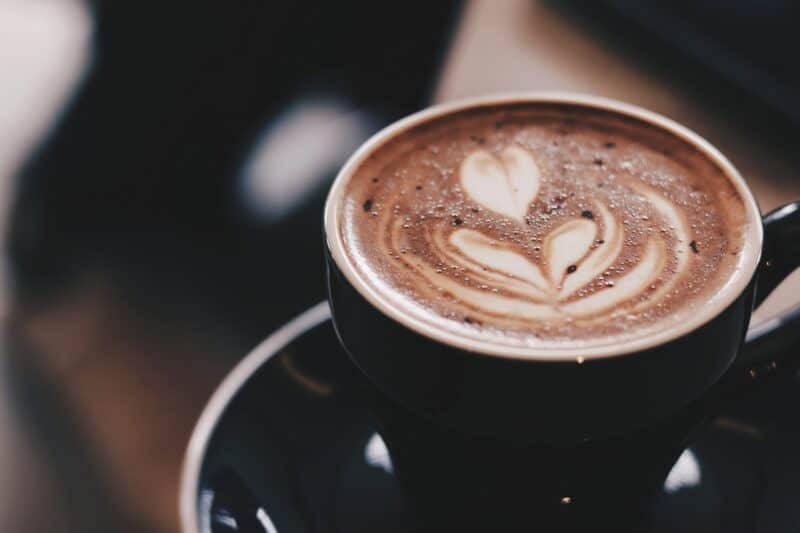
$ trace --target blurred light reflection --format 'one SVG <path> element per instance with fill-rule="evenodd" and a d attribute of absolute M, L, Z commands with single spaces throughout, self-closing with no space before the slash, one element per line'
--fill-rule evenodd
<path fill-rule="evenodd" d="M 365 461 L 371 466 L 382 469 L 389 474 L 393 474 L 393 464 L 387 447 L 379 434 L 375 433 L 369 439 L 365 448 Z"/>
<path fill-rule="evenodd" d="M 700 484 L 701 480 L 701 471 L 699 463 L 692 450 L 686 449 L 680 456 L 668 475 L 663 487 L 667 493 L 674 493 L 680 490 L 696 486 Z"/>
<path fill-rule="evenodd" d="M 260 507 L 255 515 L 263 527 L 266 533 L 278 533 L 276 528 L 264 509 Z"/>
<path fill-rule="evenodd" d="M 332 98 L 307 97 L 295 102 L 268 124 L 255 146 L 240 178 L 241 200 L 249 215 L 265 221 L 274 221 L 283 217 L 306 196 L 324 181 L 329 180 L 333 173 L 369 134 L 372 130 L 370 117 L 363 111 L 355 108 L 344 100 Z"/>

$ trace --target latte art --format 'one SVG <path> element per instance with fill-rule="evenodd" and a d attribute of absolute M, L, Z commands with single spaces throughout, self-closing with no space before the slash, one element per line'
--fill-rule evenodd
<path fill-rule="evenodd" d="M 530 204 L 535 198 L 539 189 L 540 171 L 532 157 L 522 148 L 510 145 L 501 152 L 499 159 L 484 150 L 478 150 L 467 156 L 461 166 L 461 183 L 468 194 L 488 208 L 512 218 L 522 221 L 528 211 Z"/>
<path fill-rule="evenodd" d="M 690 313 L 714 295 L 735 270 L 741 248 L 740 198 L 719 170 L 688 145 L 661 132 L 650 131 L 644 125 L 533 107 L 506 112 L 491 110 L 451 118 L 410 133 L 377 151 L 350 180 L 342 230 L 355 262 L 381 290 L 418 317 L 464 335 L 505 343 L 538 346 L 607 342 L 644 334 Z"/>
<path fill-rule="evenodd" d="M 572 298 L 580 289 L 597 280 L 604 281 L 603 275 L 617 260 L 622 250 L 624 231 L 604 203 L 594 202 L 595 211 L 582 211 L 583 218 L 566 221 L 545 237 L 541 265 L 534 264 L 524 254 L 502 247 L 485 236 L 472 230 L 460 229 L 451 234 L 449 241 L 461 254 L 450 254 L 440 247 L 442 253 L 471 276 L 484 281 L 487 287 L 501 289 L 510 296 L 494 296 L 488 299 L 485 292 L 475 293 L 462 287 L 452 287 L 456 296 L 484 309 L 525 318 L 542 319 L 594 317 L 617 309 L 620 304 L 644 292 L 665 275 L 663 271 L 667 265 L 666 248 L 658 233 L 646 246 L 644 254 L 637 265 L 614 282 L 606 281 L 607 289 L 578 299 Z M 526 213 L 539 187 L 540 173 L 531 155 L 518 147 L 508 147 L 501 155 L 507 167 L 501 168 L 492 156 L 483 150 L 470 154 L 460 168 L 460 178 L 464 189 L 474 201 L 502 214 L 517 218 Z M 687 232 L 677 209 L 654 192 L 641 189 L 639 193 L 649 200 L 664 220 L 670 221 L 679 245 L 687 242 Z M 674 279 L 685 271 L 688 255 L 682 254 L 670 278 Z M 546 304 L 541 306 L 524 305 L 525 300 Z M 651 298 L 639 306 L 651 305 L 659 300 Z M 541 266 L 546 266 L 546 273 L 542 273 Z"/>

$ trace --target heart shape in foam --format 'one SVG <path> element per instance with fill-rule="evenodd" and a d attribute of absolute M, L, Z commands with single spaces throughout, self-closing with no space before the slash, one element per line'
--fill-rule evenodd
<path fill-rule="evenodd" d="M 453 256 L 442 246 L 440 252 L 485 286 L 503 290 L 505 294 L 493 294 L 455 286 L 451 291 L 480 308 L 490 308 L 497 313 L 515 315 L 528 319 L 550 319 L 560 316 L 584 317 L 615 310 L 617 306 L 639 294 L 654 282 L 666 265 L 667 261 L 664 242 L 659 236 L 648 243 L 639 262 L 624 275 L 609 283 L 606 289 L 571 301 L 574 294 L 606 271 L 618 258 L 623 246 L 624 230 L 606 206 L 600 202 L 595 202 L 595 215 L 603 224 L 581 218 L 567 221 L 551 231 L 544 241 L 545 273 L 526 257 L 470 229 L 458 229 L 450 235 L 450 244 L 461 253 Z M 533 157 L 523 148 L 512 146 L 505 149 L 498 158 L 484 150 L 475 151 L 462 162 L 460 178 L 463 188 L 474 201 L 493 211 L 522 222 L 538 192 L 541 176 Z M 688 231 L 675 206 L 654 191 L 641 186 L 631 185 L 633 190 L 645 198 L 673 229 L 679 243 L 687 243 Z M 687 256 L 680 255 L 674 272 L 680 273 L 685 271 Z M 675 277 L 652 294 L 653 299 L 669 290 Z M 650 305 L 646 300 L 638 306 Z"/>
<path fill-rule="evenodd" d="M 501 152 L 499 159 L 487 151 L 478 150 L 470 154 L 461 164 L 460 177 L 462 187 L 473 200 L 493 211 L 522 222 L 540 187 L 541 176 L 538 166 L 529 152 L 518 146 L 509 146 Z"/>

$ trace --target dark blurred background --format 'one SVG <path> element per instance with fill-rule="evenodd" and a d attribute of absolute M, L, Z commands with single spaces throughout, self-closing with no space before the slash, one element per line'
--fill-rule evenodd
<path fill-rule="evenodd" d="M 259 340 L 297 313 L 323 298 L 321 210 L 328 184 L 345 158 L 372 133 L 393 120 L 436 101 L 502 90 L 568 90 L 601 94 L 643 105 L 687 124 L 722 149 L 744 173 L 765 209 L 800 196 L 798 73 L 795 60 L 797 5 L 789 1 L 685 2 L 603 0 L 598 2 L 506 0 L 373 2 L 269 2 L 9 0 L 0 4 L 0 220 L 5 258 L 0 303 L 4 316 L 0 411 L 0 531 L 177 531 L 177 485 L 181 458 L 194 421 L 220 378 Z M 773 299 L 759 317 L 796 303 L 798 279 Z"/>

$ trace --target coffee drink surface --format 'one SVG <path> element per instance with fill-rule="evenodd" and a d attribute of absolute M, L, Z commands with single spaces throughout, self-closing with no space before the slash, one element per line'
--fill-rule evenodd
<path fill-rule="evenodd" d="M 739 191 L 716 163 L 690 142 L 646 122 L 599 109 L 556 103 L 523 103 L 471 108 L 434 118 L 397 134 L 372 151 L 349 178 L 340 199 L 338 229 L 346 253 L 359 276 L 397 309 L 433 327 L 463 337 L 504 345 L 549 349 L 602 346 L 645 337 L 703 312 L 734 276 L 748 251 L 749 220 Z"/>

